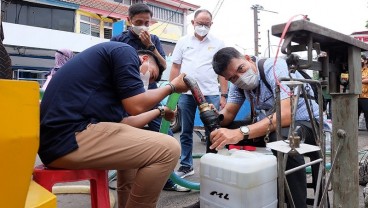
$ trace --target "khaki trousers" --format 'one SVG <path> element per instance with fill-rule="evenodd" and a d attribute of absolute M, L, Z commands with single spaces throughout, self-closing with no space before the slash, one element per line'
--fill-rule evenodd
<path fill-rule="evenodd" d="M 97 124 L 90 124 L 87 129 L 76 134 L 76 138 L 79 148 L 72 152 L 52 162 L 48 166 L 56 168 L 79 169 L 95 169 L 118 170 L 118 196 L 119 208 L 142 208 L 155 207 L 160 193 L 166 181 L 178 162 L 180 154 L 180 145 L 173 137 L 163 134 L 136 128 L 123 124 L 102 122 Z"/>

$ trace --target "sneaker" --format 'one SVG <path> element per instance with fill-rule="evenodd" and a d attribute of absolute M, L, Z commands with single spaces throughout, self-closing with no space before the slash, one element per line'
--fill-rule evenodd
<path fill-rule="evenodd" d="M 162 189 L 168 191 L 185 192 L 190 192 L 191 190 L 191 189 L 181 186 L 177 184 L 173 184 L 175 185 L 169 187 L 167 186 L 166 186 Z"/>
<path fill-rule="evenodd" d="M 178 176 L 182 178 L 192 175 L 194 175 L 194 171 L 192 167 L 190 167 L 180 166 L 178 170 L 178 171 L 175 172 Z"/>

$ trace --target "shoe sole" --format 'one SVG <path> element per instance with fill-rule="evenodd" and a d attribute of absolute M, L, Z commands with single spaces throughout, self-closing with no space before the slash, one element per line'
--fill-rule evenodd
<path fill-rule="evenodd" d="M 179 177 L 184 178 L 188 176 L 194 175 L 194 170 L 192 170 L 192 171 L 185 174 Z"/>
<path fill-rule="evenodd" d="M 181 189 L 169 188 L 163 188 L 164 191 L 168 191 L 181 192 L 190 192 L 191 190 L 191 189 L 183 187 L 183 189 L 179 190 Z"/>
<path fill-rule="evenodd" d="M 184 191 L 175 191 L 178 192 L 190 192 L 192 190 L 186 190 Z"/>
<path fill-rule="evenodd" d="M 192 189 L 179 190 L 178 189 L 174 191 L 179 192 L 190 192 L 191 190 Z"/>

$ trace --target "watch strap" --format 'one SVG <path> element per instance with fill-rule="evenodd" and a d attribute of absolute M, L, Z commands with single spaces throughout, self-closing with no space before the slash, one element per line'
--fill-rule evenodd
<path fill-rule="evenodd" d="M 160 116 L 161 118 L 165 116 L 165 110 L 163 106 L 158 106 L 157 108 L 160 112 L 159 118 Z"/>
<path fill-rule="evenodd" d="M 155 45 L 151 44 L 153 45 L 149 45 L 147 48 L 147 50 L 151 51 L 152 52 L 156 49 Z"/>

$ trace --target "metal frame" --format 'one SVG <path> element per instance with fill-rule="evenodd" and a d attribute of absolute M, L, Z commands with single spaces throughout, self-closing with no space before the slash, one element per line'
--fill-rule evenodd
<path fill-rule="evenodd" d="M 296 171 L 303 169 L 308 166 L 318 163 L 320 163 L 320 167 L 317 181 L 313 207 L 316 208 L 320 191 L 320 182 L 324 187 L 325 171 L 324 169 L 325 165 L 325 147 L 324 140 L 320 140 L 323 136 L 322 128 L 320 127 L 317 135 L 317 128 L 310 104 L 307 97 L 307 94 L 304 88 L 304 84 L 316 84 L 318 87 L 319 98 L 322 98 L 320 81 L 299 79 L 287 78 L 283 77 L 278 80 L 282 83 L 286 83 L 292 92 L 297 91 L 297 93 L 291 98 L 291 123 L 288 137 L 290 144 L 291 150 L 287 153 L 281 151 L 277 148 L 272 148 L 277 151 L 278 169 L 278 191 L 279 197 L 278 199 L 279 207 L 283 207 L 285 200 L 284 192 L 286 192 L 289 202 L 289 204 L 292 208 L 295 207 L 288 184 L 286 180 L 286 175 L 290 174 Z M 317 145 L 322 144 L 322 158 L 314 160 L 289 170 L 286 170 L 286 164 L 289 154 L 297 154 L 305 147 L 299 146 L 295 146 L 293 140 L 297 139 L 293 133 L 295 129 L 295 120 L 296 110 L 301 93 L 304 95 L 303 97 L 305 101 L 311 124 L 314 136 Z M 276 84 L 276 116 L 277 126 L 276 130 L 277 134 L 277 140 L 280 141 L 284 140 L 281 135 L 281 109 L 280 90 L 280 86 Z M 319 114 L 322 115 L 322 100 L 319 104 Z M 323 124 L 323 117 L 319 116 L 319 122 Z M 307 150 L 303 150 L 304 154 L 315 150 Z M 327 201 L 321 201 L 324 205 Z"/>
<path fill-rule="evenodd" d="M 358 163 L 353 161 L 358 161 L 357 140 L 358 135 L 357 100 L 358 96 L 361 92 L 361 80 L 360 55 L 361 51 L 368 51 L 368 45 L 351 37 L 312 23 L 306 20 L 298 20 L 291 23 L 285 37 L 283 48 L 283 52 L 290 55 L 291 53 L 299 51 L 308 51 L 308 59 L 305 65 L 301 64 L 298 67 L 305 68 L 319 71 L 323 80 L 322 84 L 328 84 L 330 92 L 332 96 L 332 123 L 333 127 L 332 136 L 332 154 L 333 159 L 332 163 L 330 176 L 326 184 L 322 184 L 323 192 L 322 200 L 326 200 L 328 184 L 332 181 L 333 195 L 333 207 L 359 207 Z M 340 91 L 339 76 L 343 72 L 342 65 L 347 66 L 349 77 L 348 91 L 343 93 Z M 279 190 L 279 207 L 283 207 L 284 195 L 283 187 L 284 181 L 284 177 L 279 176 L 278 180 Z M 280 37 L 287 23 L 272 26 L 272 35 Z M 325 52 L 328 56 L 320 57 L 317 62 L 313 62 L 312 58 L 309 54 L 314 49 L 318 53 L 321 51 Z M 279 159 L 279 174 L 283 167 L 281 159 L 282 153 L 278 152 Z M 277 121 L 277 130 L 281 129 L 281 124 Z M 322 151 L 324 156 L 324 141 L 322 141 Z M 281 115 L 277 113 L 276 118 L 280 121 Z M 321 203 L 319 207 L 324 207 L 327 203 Z M 278 89 L 277 94 L 281 91 Z M 322 95 L 318 98 L 322 99 Z"/>

